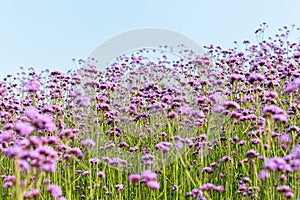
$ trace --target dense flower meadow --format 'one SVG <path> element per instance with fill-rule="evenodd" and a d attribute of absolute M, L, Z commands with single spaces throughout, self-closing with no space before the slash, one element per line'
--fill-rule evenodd
<path fill-rule="evenodd" d="M 279 34 L 265 39 L 265 23 L 255 32 L 257 39 L 256 45 L 244 40 L 239 48 L 225 50 L 218 46 L 212 45 L 205 47 L 208 54 L 188 59 L 169 60 L 166 54 L 157 62 L 145 61 L 142 50 L 138 53 L 123 57 L 119 63 L 111 65 L 104 72 L 93 66 L 86 66 L 84 60 L 79 60 L 78 69 L 65 72 L 46 70 L 39 73 L 32 68 L 26 70 L 22 68 L 17 75 L 8 75 L 0 83 L 0 171 L 1 179 L 0 198 L 13 200 L 30 199 L 55 199 L 59 200 L 96 199 L 194 199 L 202 200 L 229 199 L 300 199 L 300 119 L 300 45 L 289 41 L 288 37 L 292 28 L 284 27 L 279 30 Z"/>

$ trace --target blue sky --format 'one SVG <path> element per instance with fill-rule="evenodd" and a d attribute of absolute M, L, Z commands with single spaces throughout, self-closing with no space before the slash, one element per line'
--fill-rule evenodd
<path fill-rule="evenodd" d="M 100 44 L 111 37 L 120 33 L 134 29 L 148 27 L 167 28 L 181 33 L 189 37 L 201 45 L 217 44 L 225 48 L 230 48 L 234 46 L 233 41 L 241 42 L 246 39 L 255 41 L 254 31 L 263 22 L 267 22 L 270 27 L 267 32 L 271 37 L 281 26 L 295 24 L 298 28 L 300 24 L 300 1 L 294 0 L 281 1 L 277 0 L 253 0 L 249 1 L 235 0 L 209 0 L 205 1 L 199 0 L 150 0 L 130 0 L 126 1 L 118 0 L 103 1 L 99 0 L 90 1 L 68 0 L 21 1 L 1 1 L 0 6 L 0 59 L 0 77 L 4 77 L 5 74 L 18 72 L 20 66 L 26 67 L 33 67 L 38 70 L 47 69 L 59 70 L 64 72 L 75 67 L 71 58 L 84 59 Z M 298 42 L 300 33 L 291 39 Z"/>

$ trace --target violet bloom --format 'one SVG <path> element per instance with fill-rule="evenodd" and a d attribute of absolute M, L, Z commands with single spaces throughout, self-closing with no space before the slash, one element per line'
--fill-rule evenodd
<path fill-rule="evenodd" d="M 174 191 L 177 191 L 178 190 L 178 186 L 177 185 L 173 185 L 171 189 Z"/>
<path fill-rule="evenodd" d="M 25 86 L 26 86 L 26 91 L 31 92 L 37 92 L 39 88 L 41 85 L 41 83 L 40 82 L 35 80 L 30 80 L 32 81 L 27 82 Z"/>
<path fill-rule="evenodd" d="M 295 195 L 291 192 L 286 192 L 285 195 L 286 198 L 289 199 L 293 198 L 294 196 Z"/>
<path fill-rule="evenodd" d="M 292 171 L 292 167 L 288 164 L 286 162 L 283 158 L 277 157 L 273 158 L 271 158 L 265 161 L 264 165 L 262 166 L 266 169 L 268 169 L 272 171 L 280 170 L 286 172 L 290 172 Z"/>
<path fill-rule="evenodd" d="M 290 137 L 290 135 L 286 134 L 284 134 L 284 133 L 280 135 L 280 138 L 281 142 L 286 143 L 290 143 L 291 142 Z"/>
<path fill-rule="evenodd" d="M 177 114 L 177 113 L 174 112 L 170 112 L 167 116 L 167 118 L 173 119 L 177 120 L 179 118 Z"/>
<path fill-rule="evenodd" d="M 32 189 L 28 192 L 25 192 L 23 196 L 25 197 L 23 198 L 35 198 L 39 196 L 40 194 L 40 190 L 38 189 Z"/>
<path fill-rule="evenodd" d="M 258 178 L 263 180 L 270 177 L 270 175 L 267 171 L 263 170 L 258 174 Z"/>
<path fill-rule="evenodd" d="M 205 116 L 204 112 L 201 110 L 193 110 L 192 112 L 192 116 L 195 117 L 204 118 Z"/>
<path fill-rule="evenodd" d="M 51 186 L 50 184 L 47 188 L 47 190 L 53 198 L 56 198 L 62 195 L 62 191 L 60 187 L 56 185 L 52 184 Z"/>
<path fill-rule="evenodd" d="M 29 118 L 29 119 L 33 119 L 35 117 L 39 114 L 39 111 L 34 107 L 30 107 L 28 108 L 27 108 L 25 112 L 25 116 Z"/>
<path fill-rule="evenodd" d="M 226 101 L 221 104 L 227 109 L 233 108 L 236 109 L 240 109 L 240 105 L 237 103 L 233 101 Z"/>
<path fill-rule="evenodd" d="M 160 188 L 160 184 L 156 181 L 147 181 L 146 183 L 148 187 L 150 187 L 152 189 L 159 189 Z"/>
<path fill-rule="evenodd" d="M 279 192 L 286 192 L 284 193 L 289 192 L 290 192 L 293 190 L 289 187 L 291 186 L 285 185 L 281 186 L 279 186 L 275 189 Z"/>
<path fill-rule="evenodd" d="M 29 123 L 23 122 L 17 122 L 14 127 L 14 130 L 22 136 L 24 136 L 24 137 L 30 134 L 35 130 L 34 127 L 32 127 Z"/>
<path fill-rule="evenodd" d="M 223 156 L 220 160 L 221 163 L 229 161 L 231 162 L 232 160 L 232 158 L 228 156 Z"/>
<path fill-rule="evenodd" d="M 243 81 L 244 77 L 244 76 L 237 74 L 233 74 L 229 76 L 229 81 L 231 84 L 236 81 Z"/>
<path fill-rule="evenodd" d="M 7 142 L 12 140 L 13 138 L 13 131 L 9 131 L 11 130 L 7 131 L 4 131 L 4 132 L 0 134 L 0 142 L 2 143 L 3 142 Z"/>
<path fill-rule="evenodd" d="M 283 94 L 287 94 L 290 93 L 294 91 L 300 87 L 300 79 L 295 79 L 284 89 Z"/>
<path fill-rule="evenodd" d="M 80 145 L 91 148 L 95 148 L 95 146 L 96 146 L 94 141 L 92 139 L 88 138 L 86 139 L 81 141 L 80 144 Z"/>
<path fill-rule="evenodd" d="M 130 182 L 139 181 L 141 178 L 140 174 L 130 174 L 129 176 L 129 180 Z"/>
<path fill-rule="evenodd" d="M 33 121 L 32 123 L 36 126 L 41 129 L 45 129 L 50 132 L 53 132 L 57 130 L 57 128 L 52 117 L 48 115 L 37 115 Z"/>
<path fill-rule="evenodd" d="M 100 161 L 99 160 L 98 158 L 93 158 L 89 159 L 89 162 L 92 164 L 96 164 Z"/>
<path fill-rule="evenodd" d="M 255 150 L 250 150 L 246 152 L 246 156 L 252 158 L 258 157 L 259 156 L 259 152 L 258 154 Z"/>
<path fill-rule="evenodd" d="M 168 152 L 173 145 L 172 143 L 168 142 L 161 142 L 157 144 L 156 143 L 155 148 L 160 150 L 164 152 Z"/>
<path fill-rule="evenodd" d="M 282 123 L 288 123 L 288 119 L 285 115 L 281 114 L 274 114 L 276 115 L 272 115 L 272 119 L 276 121 L 278 121 Z"/>
<path fill-rule="evenodd" d="M 254 83 L 255 81 L 260 82 L 264 81 L 265 79 L 264 75 L 260 74 L 253 74 L 251 75 L 250 75 L 248 80 L 250 83 Z"/>
<path fill-rule="evenodd" d="M 285 114 L 285 111 L 282 109 L 274 105 L 270 105 L 265 107 L 264 106 L 262 113 L 263 111 L 263 116 L 266 116 L 272 114 L 272 115 L 277 114 L 281 114 L 281 115 Z"/>
<path fill-rule="evenodd" d="M 118 184 L 115 186 L 117 190 L 121 191 L 124 190 L 124 185 L 122 184 Z"/>
<path fill-rule="evenodd" d="M 103 171 L 99 171 L 97 174 L 99 178 L 103 178 L 101 179 L 105 178 L 105 173 Z"/>
<path fill-rule="evenodd" d="M 20 146 L 15 146 L 13 147 L 8 148 L 4 149 L 3 150 L 3 154 L 8 157 L 11 158 L 13 158 L 21 154 L 23 150 L 22 149 Z"/>
<path fill-rule="evenodd" d="M 90 104 L 90 99 L 88 97 L 84 96 L 79 96 L 76 100 L 76 104 L 81 107 L 88 107 Z"/>
<path fill-rule="evenodd" d="M 223 192 L 225 190 L 223 186 L 215 186 L 214 190 L 218 192 Z"/>
<path fill-rule="evenodd" d="M 151 171 L 152 170 L 144 170 L 142 173 L 142 178 L 146 180 L 147 181 L 156 181 L 157 179 L 157 174 L 156 173 Z"/>
<path fill-rule="evenodd" d="M 202 173 L 213 173 L 214 171 L 209 167 L 205 167 L 202 169 Z"/>
<path fill-rule="evenodd" d="M 205 183 L 207 184 L 203 184 L 200 189 L 203 191 L 211 190 L 215 188 L 215 185 L 210 183 Z"/>

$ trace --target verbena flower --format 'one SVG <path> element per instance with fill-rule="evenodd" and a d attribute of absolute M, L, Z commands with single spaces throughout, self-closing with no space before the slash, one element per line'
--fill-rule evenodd
<path fill-rule="evenodd" d="M 47 191 L 50 193 L 51 197 L 56 198 L 62 195 L 62 191 L 60 187 L 56 185 L 52 184 L 48 186 L 47 187 Z"/>
<path fill-rule="evenodd" d="M 26 91 L 31 92 L 36 92 L 38 91 L 40 86 L 41 86 L 41 83 L 39 81 L 35 80 L 30 80 L 32 81 L 27 82 L 25 86 L 26 86 Z"/>

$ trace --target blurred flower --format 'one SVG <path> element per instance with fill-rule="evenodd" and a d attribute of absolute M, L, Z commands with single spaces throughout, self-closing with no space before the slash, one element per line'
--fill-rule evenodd
<path fill-rule="evenodd" d="M 26 88 L 26 91 L 30 92 L 34 92 L 38 91 L 38 90 L 41 85 L 41 83 L 35 80 L 32 80 L 30 81 L 25 84 Z"/>
<path fill-rule="evenodd" d="M 60 187 L 56 185 L 52 184 L 53 185 L 50 185 L 47 187 L 47 191 L 50 193 L 51 197 L 56 198 L 62 195 L 62 191 Z"/>
<path fill-rule="evenodd" d="M 294 91 L 300 87 L 300 79 L 295 79 L 284 89 L 283 94 L 287 94 L 290 93 Z"/>
<path fill-rule="evenodd" d="M 139 174 L 130 174 L 129 176 L 129 180 L 130 182 L 139 181 L 141 179 L 141 175 Z"/>
<path fill-rule="evenodd" d="M 17 122 L 14 127 L 14 130 L 22 136 L 26 136 L 30 134 L 35 130 L 34 127 L 32 127 L 29 123 L 23 122 Z"/>
<path fill-rule="evenodd" d="M 160 184 L 156 181 L 147 181 L 146 183 L 148 187 L 150 187 L 152 189 L 159 189 L 160 188 Z"/>

